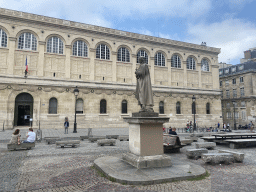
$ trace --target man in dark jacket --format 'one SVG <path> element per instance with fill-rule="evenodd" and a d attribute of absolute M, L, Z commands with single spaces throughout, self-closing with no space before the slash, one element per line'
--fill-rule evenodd
<path fill-rule="evenodd" d="M 65 134 L 68 134 L 68 129 L 69 125 L 68 118 L 67 116 L 65 119 L 64 125 L 65 129 Z"/>
<path fill-rule="evenodd" d="M 171 128 L 170 126 L 169 133 L 169 134 L 173 135 L 177 135 L 176 130 L 176 128 Z"/>

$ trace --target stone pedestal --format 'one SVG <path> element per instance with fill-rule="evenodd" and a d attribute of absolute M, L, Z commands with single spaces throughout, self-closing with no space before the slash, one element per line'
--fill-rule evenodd
<path fill-rule="evenodd" d="M 138 168 L 160 167 L 171 166 L 171 162 L 170 157 L 164 155 L 163 146 L 163 123 L 168 122 L 170 118 L 160 117 L 124 117 L 124 121 L 129 123 L 129 149 L 131 153 L 129 153 L 123 156 L 123 160 Z"/>

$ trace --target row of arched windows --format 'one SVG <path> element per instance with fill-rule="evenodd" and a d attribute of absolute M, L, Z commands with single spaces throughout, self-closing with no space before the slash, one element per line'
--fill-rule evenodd
<path fill-rule="evenodd" d="M 51 98 L 49 101 L 49 114 L 57 114 L 57 99 L 55 98 Z M 83 114 L 83 101 L 80 97 L 76 102 L 76 113 L 81 114 Z M 102 114 L 106 114 L 107 112 L 107 101 L 104 99 L 103 98 L 100 102 L 100 113 Z M 123 114 L 127 114 L 127 106 L 128 102 L 125 100 L 123 100 L 121 104 L 121 113 Z M 161 101 L 159 103 L 159 114 L 164 114 L 164 103 L 165 102 Z M 176 104 L 176 114 L 181 114 L 181 104 L 182 103 L 178 102 Z M 196 104 L 194 101 L 192 104 L 192 114 L 196 114 Z M 210 103 L 207 103 L 206 106 L 206 114 L 210 114 Z"/>
<path fill-rule="evenodd" d="M 30 50 L 37 51 L 37 38 L 33 34 L 29 32 L 25 32 L 20 35 L 18 39 L 18 49 Z M 63 54 L 64 44 L 62 40 L 56 36 L 48 38 L 46 48 L 47 46 L 47 52 L 50 53 Z M 73 43 L 72 50 L 72 54 L 75 56 L 84 57 L 88 57 L 88 47 L 86 43 L 82 40 L 78 40 Z M 104 44 L 100 44 L 96 49 L 96 58 L 106 60 L 110 60 L 110 51 L 108 46 Z M 123 62 L 130 62 L 130 53 L 128 49 L 124 47 L 120 47 L 118 51 L 117 56 L 117 60 Z M 157 66 L 166 66 L 165 61 L 165 55 L 161 52 L 157 52 L 155 55 L 154 64 Z M 181 59 L 179 55 L 176 54 L 171 57 L 171 67 L 177 68 L 181 68 Z M 0 47 L 7 47 L 7 35 L 5 31 L 0 28 Z M 187 69 L 196 70 L 196 63 L 194 58 L 190 56 L 187 59 Z M 148 55 L 145 50 L 139 50 L 137 54 L 137 63 L 139 63 L 139 57 L 146 57 L 146 62 L 148 65 Z M 207 59 L 202 59 L 201 64 L 201 71 L 209 71 L 209 63 Z"/>

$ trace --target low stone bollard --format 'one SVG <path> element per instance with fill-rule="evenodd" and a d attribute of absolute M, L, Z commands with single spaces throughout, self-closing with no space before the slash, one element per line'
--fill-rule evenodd
<path fill-rule="evenodd" d="M 100 139 L 105 139 L 105 136 L 94 136 L 87 139 L 91 142 L 94 142 Z"/>
<path fill-rule="evenodd" d="M 211 150 L 209 149 L 214 149 L 216 147 L 216 143 L 212 142 L 203 142 L 199 143 L 195 143 L 195 145 L 197 149 L 201 148 L 205 148 Z"/>
<path fill-rule="evenodd" d="M 184 139 L 180 141 L 182 142 L 181 143 L 186 145 L 190 145 L 193 141 L 192 139 Z"/>
<path fill-rule="evenodd" d="M 129 141 L 129 135 L 119 135 L 118 139 L 121 141 Z"/>
<path fill-rule="evenodd" d="M 230 164 L 232 162 L 234 162 L 234 158 L 233 154 L 229 153 L 205 153 L 207 154 L 202 154 L 202 160 L 206 163 L 217 164 L 221 163 Z"/>
<path fill-rule="evenodd" d="M 227 150 L 219 150 L 219 153 L 231 153 L 233 155 L 236 162 L 243 162 L 244 158 L 244 153 L 235 152 Z"/>
<path fill-rule="evenodd" d="M 62 148 L 66 147 L 67 146 L 76 147 L 80 145 L 80 140 L 69 140 L 65 141 L 56 141 L 56 147 L 59 146 Z"/>
<path fill-rule="evenodd" d="M 21 143 L 20 145 L 16 144 L 7 144 L 7 148 L 8 150 L 12 150 L 27 149 L 29 150 L 33 147 L 35 147 L 35 142 L 33 143 Z"/>
<path fill-rule="evenodd" d="M 118 136 L 120 135 L 106 135 L 106 139 L 118 139 Z"/>
<path fill-rule="evenodd" d="M 203 148 L 199 149 L 187 149 L 186 152 L 187 158 L 197 158 L 202 156 L 202 154 L 207 153 L 208 153 L 208 150 Z"/>
<path fill-rule="evenodd" d="M 97 140 L 97 145 L 100 146 L 108 145 L 112 146 L 116 145 L 116 139 L 99 139 L 101 140 Z"/>

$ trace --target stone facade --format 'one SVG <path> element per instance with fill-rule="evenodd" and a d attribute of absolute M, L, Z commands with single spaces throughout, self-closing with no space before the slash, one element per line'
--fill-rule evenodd
<path fill-rule="evenodd" d="M 234 128 L 234 123 L 236 123 L 237 129 L 241 125 L 243 126 L 250 123 L 250 121 L 255 122 L 256 113 L 255 108 L 256 102 L 255 98 L 256 94 L 255 84 L 256 86 L 256 63 L 252 61 L 246 63 L 235 65 L 225 68 L 219 70 L 220 74 L 220 87 L 222 90 L 222 106 L 223 122 L 227 124 L 229 123 L 232 129 Z M 236 114 L 236 121 L 234 122 L 234 114 Z M 235 111 L 234 106 L 233 102 L 235 102 Z"/>
<path fill-rule="evenodd" d="M 159 103 L 163 102 L 164 112 L 160 116 L 170 117 L 170 122 L 165 126 L 185 127 L 186 122 L 193 119 L 192 108 L 192 95 L 196 96 L 196 119 L 199 126 L 214 126 L 217 122 L 221 122 L 221 107 L 218 68 L 218 56 L 220 49 L 188 43 L 122 31 L 53 18 L 0 8 L 0 30 L 6 34 L 6 44 L 2 43 L 0 47 L 0 123 L 5 124 L 5 128 L 11 128 L 24 123 L 22 118 L 33 118 L 33 127 L 50 128 L 63 128 L 64 118 L 69 117 L 70 127 L 73 127 L 75 108 L 75 97 L 73 92 L 76 85 L 79 90 L 80 108 L 80 112 L 77 116 L 77 128 L 122 127 L 128 127 L 128 124 L 123 122 L 122 118 L 138 111 L 139 107 L 134 96 L 136 81 L 134 72 L 137 67 L 137 55 L 141 50 L 147 53 L 154 95 L 154 111 L 159 112 Z M 87 56 L 78 56 L 73 54 L 74 42 L 81 41 L 85 43 L 88 49 Z M 52 39 L 52 45 L 63 42 L 63 52 L 57 53 L 48 50 L 49 40 L 54 37 L 58 39 L 55 43 Z M 109 50 L 109 59 L 98 58 L 97 49 L 101 45 L 107 46 Z M 130 61 L 119 61 L 118 52 L 121 47 L 129 51 Z M 179 55 L 181 68 L 171 67 L 172 55 Z M 34 49 L 26 45 L 20 46 L 22 41 L 27 42 L 26 38 L 30 38 L 30 34 L 36 38 L 35 43 L 31 45 Z M 49 104 L 51 97 L 57 100 L 56 111 L 52 113 Z M 164 65 L 155 65 L 155 58 L 159 52 L 163 57 Z M 193 58 L 195 63 L 194 70 L 187 68 L 187 58 Z M 102 99 L 106 100 L 106 112 L 100 113 L 100 103 Z M 201 70 L 201 60 L 206 60 L 209 65 L 209 70 Z M 122 100 L 127 101 L 127 113 L 122 113 Z M 24 78 L 25 62 L 28 66 L 28 76 Z M 206 103 L 210 103 L 210 113 L 206 114 Z M 180 105 L 180 113 L 177 114 L 176 107 L 178 101 Z M 25 34 L 24 39 L 20 38 Z M 28 94 L 18 95 L 22 93 Z"/>

